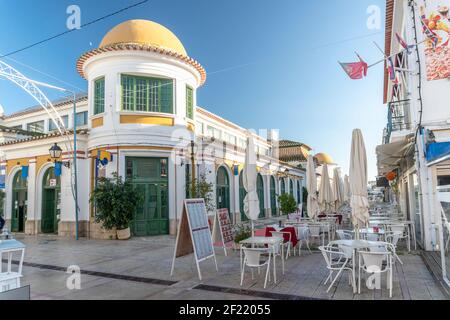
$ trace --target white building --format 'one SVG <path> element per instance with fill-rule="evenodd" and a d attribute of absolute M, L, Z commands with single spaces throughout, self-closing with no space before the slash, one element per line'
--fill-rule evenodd
<path fill-rule="evenodd" d="M 174 234 L 186 194 L 186 186 L 193 174 L 203 175 L 214 184 L 217 208 L 228 208 L 233 221 L 237 223 L 244 219 L 243 200 L 245 194 L 240 177 L 244 161 L 247 135 L 249 131 L 202 108 L 197 107 L 196 91 L 206 81 L 206 72 L 198 62 L 189 57 L 182 43 L 171 31 L 153 21 L 131 20 L 118 25 L 106 34 L 98 48 L 82 55 L 77 62 L 77 71 L 88 83 L 88 93 L 77 97 L 77 164 L 78 168 L 79 228 L 80 235 L 95 238 L 107 238 L 109 234 L 94 223 L 93 209 L 88 200 L 97 178 L 103 175 L 109 177 L 116 171 L 123 177 L 132 179 L 145 193 L 144 205 L 135 213 L 132 228 L 133 235 Z M 62 165 L 62 176 L 55 176 L 55 162 L 50 158 L 49 149 L 56 143 L 64 150 L 60 162 L 68 163 L 73 155 L 69 150 L 67 140 L 73 141 L 73 123 L 72 100 L 53 102 L 66 127 L 72 130 L 68 136 L 60 134 L 46 112 L 38 106 L 1 117 L 0 123 L 0 148 L 4 155 L 2 164 L 6 169 L 6 219 L 12 231 L 30 234 L 45 233 L 57 233 L 63 236 L 73 236 L 75 228 L 75 209 L 72 191 L 71 168 Z M 299 203 L 305 175 L 303 170 L 281 162 L 274 156 L 277 142 L 269 129 L 269 139 L 253 133 L 257 151 L 258 183 L 261 217 L 271 217 L 279 214 L 276 194 L 291 192 Z M 112 160 L 101 169 L 96 165 L 100 150 L 112 153 Z M 191 161 L 193 151 L 195 166 Z M 192 150 L 191 141 L 195 142 Z"/>
<path fill-rule="evenodd" d="M 390 78 L 386 70 L 384 86 L 384 101 L 387 105 L 388 124 L 384 131 L 382 144 L 377 149 L 379 174 L 383 175 L 392 171 L 396 172 L 397 178 L 392 187 L 397 193 L 400 206 L 407 219 L 412 220 L 415 225 L 417 242 L 427 250 L 436 250 L 438 242 L 437 231 L 441 226 L 441 212 L 437 192 L 437 186 L 450 183 L 450 163 L 449 158 L 450 142 L 450 51 L 448 40 L 450 27 L 448 11 L 450 4 L 449 0 L 427 1 L 387 0 L 386 35 L 385 51 L 388 56 L 396 54 L 393 58 L 396 70 L 396 78 Z M 433 48 L 431 41 L 427 41 L 423 30 L 422 21 L 438 38 L 437 47 Z M 396 34 L 405 39 L 408 45 L 419 43 L 416 47 L 410 48 L 410 54 L 398 42 Z"/>

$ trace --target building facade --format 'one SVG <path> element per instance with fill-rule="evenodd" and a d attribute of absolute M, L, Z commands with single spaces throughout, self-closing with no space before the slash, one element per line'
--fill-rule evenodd
<path fill-rule="evenodd" d="M 304 170 L 280 161 L 277 155 L 278 142 L 272 129 L 265 136 L 256 134 L 202 108 L 197 106 L 196 92 L 206 82 L 206 72 L 198 62 L 189 57 L 181 41 L 168 29 L 154 22 L 143 20 L 130 20 L 116 26 L 105 35 L 98 48 L 82 55 L 77 62 L 77 71 L 88 83 L 88 92 L 77 97 L 75 116 L 72 110 L 74 104 L 70 99 L 53 102 L 67 131 L 61 134 L 47 112 L 40 107 L 31 108 L 1 117 L 0 146 L 3 156 L 6 195 L 5 214 L 7 222 L 13 232 L 38 233 L 56 233 L 62 236 L 73 236 L 75 232 L 75 207 L 74 203 L 72 151 L 74 122 L 76 123 L 77 149 L 79 221 L 78 226 L 80 236 L 95 238 L 108 238 L 110 233 L 94 222 L 94 209 L 88 200 L 99 176 L 112 177 L 115 172 L 125 178 L 129 178 L 144 194 L 143 204 L 134 215 L 131 233 L 137 236 L 167 234 L 175 234 L 192 176 L 203 178 L 214 185 L 213 196 L 216 200 L 216 208 L 227 208 L 234 223 L 244 222 L 243 199 L 246 195 L 241 181 L 248 135 L 252 136 L 256 145 L 258 176 L 257 181 L 261 218 L 280 215 L 276 195 L 289 191 L 300 205 L 305 176 Z M 55 169 L 55 161 L 49 156 L 49 149 L 56 144 L 64 150 L 58 162 L 66 164 Z M 102 161 L 105 154 L 108 159 L 107 163 Z"/>
<path fill-rule="evenodd" d="M 387 125 L 383 133 L 382 144 L 377 147 L 378 166 L 379 176 L 396 177 L 389 183 L 396 196 L 394 200 L 398 203 L 406 218 L 414 222 L 417 242 L 426 250 L 438 250 L 439 234 L 442 234 L 442 220 L 438 190 L 439 185 L 450 183 L 450 163 L 447 159 L 450 152 L 450 108 L 448 103 L 450 96 L 450 50 L 448 43 L 450 27 L 448 12 L 450 1 L 446 0 L 428 1 L 387 0 L 385 49 L 387 56 L 391 56 L 393 72 L 388 72 L 389 62 L 386 66 L 384 81 L 384 102 L 387 106 Z M 404 39 L 409 48 L 405 49 L 398 38 Z"/>

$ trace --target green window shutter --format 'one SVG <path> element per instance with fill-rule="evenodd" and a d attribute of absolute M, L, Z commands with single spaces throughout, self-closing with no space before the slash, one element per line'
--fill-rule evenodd
<path fill-rule="evenodd" d="M 191 87 L 187 86 L 186 87 L 186 116 L 191 119 L 193 119 L 193 90 Z"/>
<path fill-rule="evenodd" d="M 94 81 L 94 115 L 99 114 L 104 112 L 105 96 L 105 78 L 101 78 Z"/>
<path fill-rule="evenodd" d="M 151 112 L 173 113 L 173 80 L 169 79 L 162 79 L 146 77 L 142 77 L 129 75 L 122 75 L 121 78 L 122 106 L 122 110 L 132 111 Z"/>

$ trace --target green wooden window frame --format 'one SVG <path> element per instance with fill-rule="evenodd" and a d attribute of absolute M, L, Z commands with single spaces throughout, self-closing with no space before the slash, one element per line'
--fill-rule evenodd
<path fill-rule="evenodd" d="M 122 110 L 127 111 L 154 112 L 166 113 L 173 114 L 173 79 L 167 79 L 146 77 L 121 74 L 121 94 Z"/>
<path fill-rule="evenodd" d="M 44 132 L 44 120 L 40 120 L 42 121 L 38 121 L 30 123 L 27 124 L 27 131 L 31 132 L 42 133 Z"/>
<path fill-rule="evenodd" d="M 194 115 L 194 108 L 193 103 L 194 105 L 193 92 L 193 88 L 189 86 L 186 86 L 186 114 L 187 118 L 192 119 L 193 119 Z"/>
<path fill-rule="evenodd" d="M 105 100 L 105 78 L 103 77 L 98 79 L 94 81 L 94 115 L 96 115 L 104 112 Z"/>

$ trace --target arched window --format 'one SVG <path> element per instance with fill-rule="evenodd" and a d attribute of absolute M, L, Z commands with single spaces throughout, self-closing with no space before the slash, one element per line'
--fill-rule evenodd
<path fill-rule="evenodd" d="M 270 196 L 271 210 L 272 216 L 276 216 L 277 215 L 276 200 L 276 184 L 275 179 L 272 175 L 270 178 Z"/>
<path fill-rule="evenodd" d="M 26 178 L 22 178 L 22 170 L 19 170 L 15 175 L 13 179 L 13 188 L 16 189 L 26 189 L 27 187 L 27 180 Z"/>
<path fill-rule="evenodd" d="M 286 192 L 285 188 L 286 190 L 284 178 L 281 178 L 281 186 L 280 195 L 286 193 Z"/>
<path fill-rule="evenodd" d="M 219 168 L 217 172 L 216 183 L 216 194 L 217 198 L 216 201 L 216 205 L 217 209 L 224 209 L 224 208 L 228 209 L 229 214 L 231 215 L 230 204 L 230 186 L 228 172 L 223 166 L 219 167 Z"/>
<path fill-rule="evenodd" d="M 265 217 L 264 206 L 264 185 L 262 175 L 259 173 L 258 172 L 257 179 L 257 192 L 259 200 L 259 205 L 260 211 L 259 218 L 263 218 Z"/>

